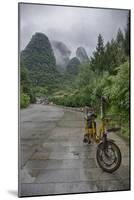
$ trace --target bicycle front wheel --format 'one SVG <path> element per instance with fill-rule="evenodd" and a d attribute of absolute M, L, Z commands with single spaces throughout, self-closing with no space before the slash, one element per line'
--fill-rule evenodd
<path fill-rule="evenodd" d="M 102 142 L 98 145 L 96 154 L 96 158 L 99 166 L 105 171 L 111 173 L 115 171 L 120 167 L 121 161 L 121 153 L 119 148 L 116 144 L 111 141 L 107 141 L 104 147 L 104 143 Z"/>

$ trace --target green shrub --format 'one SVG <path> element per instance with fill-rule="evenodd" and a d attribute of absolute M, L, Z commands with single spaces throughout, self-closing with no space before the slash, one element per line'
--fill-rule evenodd
<path fill-rule="evenodd" d="M 21 108 L 25 108 L 29 106 L 28 105 L 30 104 L 30 98 L 27 94 L 23 93 L 21 93 L 20 98 L 20 106 Z"/>

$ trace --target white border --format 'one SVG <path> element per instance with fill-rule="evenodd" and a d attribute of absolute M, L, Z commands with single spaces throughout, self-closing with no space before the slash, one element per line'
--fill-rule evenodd
<path fill-rule="evenodd" d="M 2 0 L 0 6 L 0 95 L 0 135 L 1 133 L 0 142 L 0 199 L 4 200 L 8 200 L 17 199 L 18 179 L 18 158 L 17 160 L 18 152 L 18 91 L 17 93 L 18 86 L 17 81 L 18 83 L 18 15 L 18 0 Z M 61 0 L 33 0 L 25 1 L 25 0 L 21 2 L 25 2 L 55 4 L 84 6 L 99 7 L 122 8 L 131 9 L 132 31 L 131 46 L 132 44 L 131 52 L 134 52 L 133 43 L 134 45 L 134 37 L 133 39 L 134 32 L 133 27 L 134 11 L 133 0 L 129 0 L 125 1 L 121 0 Z M 82 199 L 86 200 L 90 198 L 92 200 L 100 199 L 106 200 L 127 199 L 131 199 L 134 191 L 134 181 L 133 179 L 134 175 L 133 171 L 134 165 L 134 159 L 132 159 L 132 182 L 131 186 L 133 191 L 123 192 L 95 193 L 85 194 L 72 195 L 56 196 L 34 197 L 28 197 L 29 200 L 34 198 L 39 199 L 44 199 L 49 200 L 54 199 L 58 200 L 67 199 L 73 200 L 78 199 L 78 200 Z M 133 122 L 131 130 L 132 136 L 131 140 L 132 146 L 131 153 L 133 154 L 134 150 L 133 143 L 134 139 L 133 134 L 134 127 Z M 134 58 L 132 55 L 131 74 L 131 80 L 134 80 L 134 72 L 133 70 Z M 134 108 L 133 103 L 131 100 L 132 115 Z M 133 99 L 133 89 L 131 95 L 131 99 Z M 133 85 L 133 81 L 131 81 L 131 86 Z"/>

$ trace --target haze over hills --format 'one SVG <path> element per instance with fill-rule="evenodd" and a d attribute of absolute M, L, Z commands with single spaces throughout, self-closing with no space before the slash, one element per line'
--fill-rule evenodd
<path fill-rule="evenodd" d="M 71 52 L 67 46 L 62 42 L 58 41 L 54 41 L 50 42 L 49 38 L 44 34 L 38 32 L 33 35 L 31 39 L 25 48 L 21 53 L 21 69 L 24 68 L 25 73 L 28 73 L 28 78 L 31 82 L 31 86 L 28 86 L 34 88 L 36 94 L 43 93 L 40 91 L 47 91 L 51 93 L 56 90 L 57 90 L 58 87 L 61 87 L 61 83 L 67 83 L 65 82 L 71 83 L 73 77 L 75 77 L 79 74 L 80 65 L 82 62 L 84 63 L 87 57 L 86 56 L 86 52 L 83 47 L 79 49 L 79 55 L 78 53 L 79 58 L 77 57 L 70 58 L 71 54 Z M 81 63 L 80 61 L 81 58 Z M 24 91 L 24 86 L 23 89 Z"/>
<path fill-rule="evenodd" d="M 28 70 L 29 74 L 29 77 L 31 81 L 33 86 L 50 87 L 52 86 L 50 85 L 54 85 L 56 86 L 57 81 L 61 75 L 65 72 L 66 72 L 71 75 L 77 75 L 79 72 L 79 65 L 85 63 L 87 63 L 89 60 L 85 49 L 82 47 L 77 48 L 76 53 L 76 57 L 70 58 L 71 54 L 71 52 L 67 46 L 67 45 L 60 41 L 50 41 L 48 37 L 45 34 L 36 32 L 31 39 L 25 48 L 21 53 L 21 64 L 23 68 L 23 66 Z"/>
<path fill-rule="evenodd" d="M 89 61 L 89 59 L 85 49 L 82 47 L 78 47 L 76 51 L 76 56 L 80 61 L 82 63 L 88 63 Z"/>
<path fill-rule="evenodd" d="M 63 42 L 57 41 L 51 41 L 52 47 L 54 51 L 54 53 L 56 60 L 56 64 L 58 71 L 63 72 L 65 69 L 68 63 L 70 58 L 71 52 L 68 48 Z"/>
<path fill-rule="evenodd" d="M 66 69 L 68 65 L 71 61 L 74 58 L 72 57 L 71 59 L 71 52 L 67 46 L 67 45 L 60 41 L 51 41 L 52 47 L 54 51 L 55 59 L 56 57 L 56 66 L 59 72 L 64 72 Z M 85 48 L 82 47 L 78 47 L 76 51 L 76 56 L 78 60 L 79 60 L 81 64 L 88 63 L 89 61 L 89 59 L 86 51 Z M 76 58 L 75 59 L 76 61 Z"/>

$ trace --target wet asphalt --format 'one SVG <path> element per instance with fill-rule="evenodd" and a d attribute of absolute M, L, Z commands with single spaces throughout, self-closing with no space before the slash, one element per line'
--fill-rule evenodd
<path fill-rule="evenodd" d="M 96 161 L 96 149 L 97 145 L 93 143 L 89 145 L 83 144 L 84 124 L 83 113 L 70 110 L 56 106 L 42 105 L 36 104 L 38 105 L 32 105 L 28 108 L 20 111 L 20 118 L 19 157 L 19 196 L 27 196 L 46 195 L 57 194 L 97 192 L 106 191 L 129 190 L 130 188 L 129 154 L 129 144 L 123 139 L 116 134 L 112 133 L 108 136 L 115 140 L 121 151 L 122 155 L 122 162 L 120 168 L 115 172 L 111 174 L 102 171 L 99 167 Z"/>

